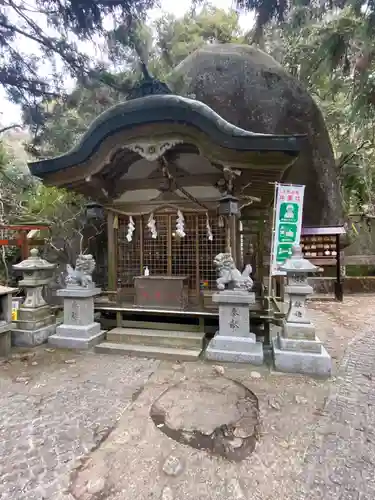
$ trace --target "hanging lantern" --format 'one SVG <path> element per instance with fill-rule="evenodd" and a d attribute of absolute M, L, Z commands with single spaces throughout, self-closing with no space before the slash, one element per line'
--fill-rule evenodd
<path fill-rule="evenodd" d="M 219 215 L 226 216 L 230 216 L 239 215 L 240 211 L 239 204 L 239 200 L 231 194 L 228 194 L 219 199 Z"/>
<path fill-rule="evenodd" d="M 86 219 L 89 220 L 103 220 L 104 218 L 104 211 L 103 207 L 99 203 L 93 202 L 88 202 L 86 205 L 85 211 Z"/>

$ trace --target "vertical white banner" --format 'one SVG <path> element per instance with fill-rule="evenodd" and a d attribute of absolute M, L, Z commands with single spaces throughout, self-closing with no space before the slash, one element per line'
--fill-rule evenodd
<path fill-rule="evenodd" d="M 292 247 L 300 243 L 300 239 L 302 223 L 303 202 L 305 186 L 290 185 L 278 184 L 276 194 L 275 214 L 274 219 L 275 223 L 273 228 L 274 232 L 271 259 L 271 271 L 272 275 L 282 274 L 278 270 L 280 266 L 285 260 L 291 256 Z"/>

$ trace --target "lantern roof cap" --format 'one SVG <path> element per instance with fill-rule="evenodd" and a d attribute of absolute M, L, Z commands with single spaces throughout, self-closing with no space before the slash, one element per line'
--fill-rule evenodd
<path fill-rule="evenodd" d="M 300 244 L 292 247 L 292 253 L 291 257 L 286 260 L 280 267 L 280 271 L 288 273 L 297 272 L 307 273 L 316 271 L 318 268 L 308 260 L 304 258 Z"/>
<path fill-rule="evenodd" d="M 239 199 L 237 197 L 230 193 L 227 193 L 220 197 L 219 201 L 239 201 Z"/>
<path fill-rule="evenodd" d="M 0 285 L 0 296 L 2 296 L 7 294 L 11 294 L 16 292 L 20 290 L 17 288 L 12 287 L 8 287 Z"/>
<path fill-rule="evenodd" d="M 49 262 L 39 256 L 39 252 L 37 248 L 30 249 L 30 256 L 18 264 L 13 265 L 14 269 L 23 271 L 38 270 L 51 270 L 55 268 L 56 264 L 49 263 Z"/>

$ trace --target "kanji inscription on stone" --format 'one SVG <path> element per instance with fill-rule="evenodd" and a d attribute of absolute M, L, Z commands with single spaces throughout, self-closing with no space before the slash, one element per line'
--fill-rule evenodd
<path fill-rule="evenodd" d="M 235 318 L 239 316 L 239 312 L 237 308 L 233 307 L 231 313 L 232 318 Z"/>
<path fill-rule="evenodd" d="M 229 325 L 232 330 L 236 330 L 240 327 L 239 326 L 238 322 L 234 319 L 232 319 L 229 324 Z"/>
<path fill-rule="evenodd" d="M 233 307 L 231 311 L 231 318 L 232 318 L 229 324 L 231 330 L 236 330 L 239 328 L 239 324 L 237 319 L 239 316 L 239 312 L 237 308 Z"/>
<path fill-rule="evenodd" d="M 79 306 L 76 300 L 72 302 L 71 313 L 71 317 L 72 321 L 76 322 L 79 321 Z"/>

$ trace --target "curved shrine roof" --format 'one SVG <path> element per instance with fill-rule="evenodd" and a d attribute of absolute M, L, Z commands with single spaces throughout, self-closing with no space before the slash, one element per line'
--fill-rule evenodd
<path fill-rule="evenodd" d="M 43 179 L 63 171 L 69 176 L 67 169 L 76 168 L 81 164 L 89 162 L 91 157 L 99 150 L 103 142 L 109 137 L 126 130 L 133 132 L 139 127 L 154 125 L 156 132 L 158 127 L 167 124 L 181 127 L 186 126 L 203 134 L 213 146 L 239 152 L 281 153 L 285 158 L 279 162 L 287 167 L 299 155 L 305 136 L 299 135 L 279 135 L 255 133 L 240 128 L 228 122 L 207 105 L 199 101 L 184 97 L 168 94 L 170 95 L 152 95 L 131 100 L 119 104 L 102 113 L 92 124 L 75 147 L 65 154 L 54 158 L 35 161 L 27 163 L 32 174 Z M 120 148 L 127 144 L 119 144 Z"/>

